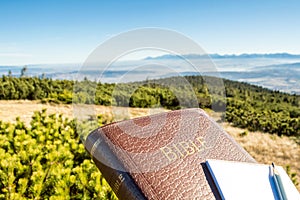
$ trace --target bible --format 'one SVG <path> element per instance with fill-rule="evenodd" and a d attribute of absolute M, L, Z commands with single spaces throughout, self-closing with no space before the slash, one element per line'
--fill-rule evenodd
<path fill-rule="evenodd" d="M 119 199 L 213 199 L 221 199 L 220 195 L 205 163 L 206 159 L 214 159 L 255 163 L 255 160 L 225 132 L 222 128 L 201 109 L 186 109 L 171 111 L 133 119 L 116 122 L 98 128 L 90 133 L 87 137 L 85 143 L 85 147 L 92 157 L 95 163 Z"/>

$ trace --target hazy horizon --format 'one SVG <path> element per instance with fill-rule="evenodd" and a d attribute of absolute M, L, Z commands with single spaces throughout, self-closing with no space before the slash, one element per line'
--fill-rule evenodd
<path fill-rule="evenodd" d="M 206 56 L 207 55 L 209 56 L 214 55 L 218 55 L 221 57 L 225 57 L 223 58 L 211 58 L 212 60 L 219 59 L 226 59 L 226 56 L 236 56 L 238 57 L 244 55 L 250 55 L 248 56 L 256 55 L 258 56 L 263 55 L 267 55 L 286 54 L 292 56 L 296 56 L 300 58 L 300 54 L 292 54 L 288 52 L 277 52 L 273 53 L 250 53 L 230 54 L 226 54 L 212 53 L 202 54 Z M 13 67 L 32 66 L 51 65 L 80 65 L 84 64 L 84 61 L 80 62 L 64 62 L 44 63 L 27 63 L 12 65 L 14 64 L 4 64 L 0 63 L 0 67 L 4 67 L 2 66 L 9 67 Z M 150 55 L 139 57 L 135 57 L 131 59 L 120 59 L 123 61 L 135 61 L 142 60 L 150 58 L 156 59 L 161 57 L 170 55 L 171 56 L 177 56 L 173 54 L 167 54 L 161 53 L 163 54 Z M 194 55 L 199 55 L 197 54 L 189 54 L 185 55 L 181 55 L 183 56 Z M 289 59 L 294 59 L 292 58 L 286 58 Z"/>

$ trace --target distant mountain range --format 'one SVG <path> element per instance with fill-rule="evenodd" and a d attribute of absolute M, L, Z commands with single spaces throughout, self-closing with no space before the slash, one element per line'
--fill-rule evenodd
<path fill-rule="evenodd" d="M 145 60 L 158 59 L 180 59 L 183 57 L 187 58 L 188 59 L 193 59 L 208 58 L 208 56 L 211 58 L 215 59 L 230 58 L 230 59 L 237 58 L 270 58 L 275 59 L 273 58 L 284 59 L 300 59 L 300 55 L 291 54 L 287 53 L 273 53 L 271 54 L 242 54 L 238 55 L 234 54 L 227 54 L 223 55 L 217 54 L 205 54 L 201 55 L 197 54 L 188 54 L 180 56 L 177 55 L 167 54 L 161 56 L 153 57 L 146 57 Z"/>
<path fill-rule="evenodd" d="M 190 54 L 181 56 L 168 54 L 156 57 L 148 57 L 144 59 L 135 61 L 124 61 L 116 64 L 108 69 L 100 65 L 93 68 L 81 68 L 81 64 L 59 64 L 37 65 L 27 65 L 26 76 L 30 76 L 45 77 L 55 79 L 67 79 L 71 80 L 76 79 L 82 80 L 85 78 L 92 80 L 99 80 L 102 82 L 139 81 L 154 78 L 161 78 L 182 75 L 199 75 L 199 71 L 195 71 L 188 62 L 184 61 L 184 58 L 189 59 L 193 59 L 193 63 L 202 67 L 201 75 L 220 76 L 227 79 L 245 82 L 269 88 L 269 89 L 282 91 L 296 94 L 300 94 L 300 55 L 296 55 L 285 53 L 276 53 L 272 54 L 256 54 L 224 55 L 214 54 L 204 55 Z M 25 66 L 0 66 L 0 75 L 6 75 L 10 72 L 12 76 L 20 76 L 21 69 Z M 211 61 L 206 65 L 206 59 L 211 59 Z M 104 70 L 102 75 L 98 74 Z M 147 66 L 145 67 L 138 67 L 136 66 Z"/>

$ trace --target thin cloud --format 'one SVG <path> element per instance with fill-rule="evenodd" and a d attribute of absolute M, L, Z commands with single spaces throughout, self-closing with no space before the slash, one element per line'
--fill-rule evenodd
<path fill-rule="evenodd" d="M 34 55 L 23 53 L 0 53 L 0 57 L 12 57 L 16 58 L 21 57 L 31 57 Z"/>

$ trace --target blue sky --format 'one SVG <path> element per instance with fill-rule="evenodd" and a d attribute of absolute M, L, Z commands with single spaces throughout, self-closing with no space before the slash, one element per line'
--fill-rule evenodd
<path fill-rule="evenodd" d="M 253 53 L 265 53 L 286 52 L 300 55 L 300 0 L 294 0 L 250 0 L 223 1 L 209 0 L 174 1 L 168 0 L 145 0 L 118 1 L 100 0 L 96 1 L 88 0 L 25 0 L 1 0 L 0 5 L 0 65 L 9 65 L 37 64 L 48 63 L 82 63 L 93 50 L 104 41 L 119 33 L 133 29 L 145 27 L 156 27 L 165 28 L 177 31 L 193 39 L 208 53 L 230 54 Z"/>

